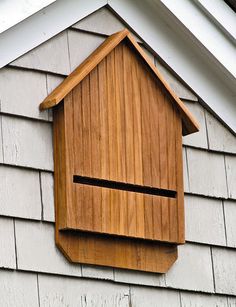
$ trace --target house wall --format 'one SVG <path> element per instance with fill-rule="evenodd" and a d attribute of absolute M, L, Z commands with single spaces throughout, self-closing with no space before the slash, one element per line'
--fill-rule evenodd
<path fill-rule="evenodd" d="M 236 138 L 211 114 L 198 101 L 196 96 L 147 51 L 175 91 L 186 104 L 199 121 L 201 128 L 200 133 L 185 137 L 183 146 L 185 193 L 186 233 L 187 244 L 178 247 L 179 253 L 178 260 L 167 274 L 155 274 L 69 263 L 55 246 L 54 239 L 53 161 L 52 118 L 51 111 L 39 112 L 38 105 L 46 96 L 110 34 L 121 29 L 125 26 L 106 9 L 102 9 L 73 26 L 0 70 L 0 234 L 0 306 L 28 307 L 37 306 L 70 306 L 110 306 L 121 307 L 166 306 L 176 307 L 205 306 L 232 307 L 236 305 Z"/>

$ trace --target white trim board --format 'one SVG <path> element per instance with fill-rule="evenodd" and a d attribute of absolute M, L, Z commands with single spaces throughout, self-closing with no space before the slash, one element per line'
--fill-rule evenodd
<path fill-rule="evenodd" d="M 106 4 L 107 4 L 107 0 L 95 0 L 91 1 L 85 0 L 57 0 L 53 4 L 31 16 L 8 30 L 0 34 L 0 68 L 11 62 L 17 58 L 41 44 L 62 31 Z"/>
<path fill-rule="evenodd" d="M 183 25 L 174 14 L 163 5 L 160 0 L 108 0 L 109 5 L 146 43 L 151 49 L 163 59 L 172 70 L 176 72 L 185 83 L 189 85 L 192 89 L 227 126 L 236 134 L 236 127 L 235 80 L 224 65 L 218 61 L 206 47 L 187 29 Z M 0 67 L 4 66 L 30 50 L 44 42 L 101 7 L 107 4 L 107 0 L 96 0 L 92 1 L 82 0 L 57 0 L 53 4 L 25 20 L 19 24 L 1 34 L 0 35 Z M 203 48 L 198 48 L 200 44 Z"/>
<path fill-rule="evenodd" d="M 223 1 L 214 0 L 215 14 L 219 11 L 216 10 L 221 3 L 221 11 L 228 23 L 225 21 L 220 23 L 216 23 L 216 18 L 213 17 L 213 11 L 209 5 L 208 1 L 201 0 L 201 4 L 199 1 L 180 0 L 176 1 L 170 0 L 160 0 L 167 10 L 175 16 L 187 30 L 189 30 L 198 45 L 199 48 L 206 48 L 219 63 L 223 65 L 230 75 L 231 74 L 235 79 L 236 75 L 236 63 L 235 59 L 236 49 L 236 41 L 232 36 L 236 28 L 236 15 L 232 16 L 228 10 L 228 6 L 224 3 L 225 7 L 222 6 Z M 233 29 L 228 30 L 230 26 Z M 209 15 L 205 14 L 206 11 Z"/>
<path fill-rule="evenodd" d="M 57 0 L 36 0 L 32 1 L 24 0 L 9 0 L 7 1 L 0 1 L 0 33 L 6 30 L 25 19 L 35 13 L 44 8 L 50 4 L 56 1 Z"/>
<path fill-rule="evenodd" d="M 216 60 L 206 48 L 198 48 L 195 37 L 191 36 L 189 32 L 186 32 L 181 23 L 174 15 L 170 13 L 160 1 L 147 0 L 147 1 L 138 0 L 134 1 L 120 0 L 109 0 L 108 2 L 111 7 L 151 48 L 157 54 L 176 72 L 209 107 L 236 135 L 236 101 L 235 103 L 236 94 L 235 79 L 229 75 L 222 65 L 216 65 Z"/>
<path fill-rule="evenodd" d="M 230 35 L 233 40 L 235 40 L 236 38 L 236 17 L 235 13 L 224 1 L 220 0 L 213 0 L 215 1 L 209 0 L 194 0 L 198 6 L 203 8 L 207 14 L 211 15 L 211 18 L 213 18 L 227 35 Z"/>

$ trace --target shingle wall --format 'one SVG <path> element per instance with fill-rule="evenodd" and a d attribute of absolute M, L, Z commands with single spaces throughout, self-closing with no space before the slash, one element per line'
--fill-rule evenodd
<path fill-rule="evenodd" d="M 206 306 L 231 307 L 236 306 L 236 139 L 217 119 L 201 106 L 196 96 L 184 85 L 161 63 L 147 51 L 175 91 L 200 122 L 201 129 L 199 133 L 184 138 L 183 154 L 184 162 L 186 229 L 186 244 L 179 247 L 179 255 L 177 261 L 166 275 L 153 274 L 108 268 L 70 264 L 55 246 L 54 239 L 53 159 L 52 116 L 51 111 L 39 112 L 38 105 L 46 96 L 110 34 L 123 28 L 123 24 L 113 15 L 106 8 L 95 13 L 12 63 L 0 71 L 0 239 L 0 305 L 19 307 L 70 306 L 104 306 L 131 307 L 152 306 L 175 307 Z"/>

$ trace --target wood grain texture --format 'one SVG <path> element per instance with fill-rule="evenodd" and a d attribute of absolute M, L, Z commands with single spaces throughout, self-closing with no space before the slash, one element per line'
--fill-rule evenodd
<path fill-rule="evenodd" d="M 114 47 L 115 47 L 127 36 L 128 30 L 124 30 L 114 34 L 107 38 L 104 43 L 99 46 L 81 65 L 77 68 L 63 81 L 61 85 L 54 90 L 42 103 L 40 106 L 41 109 L 46 109 L 56 105 L 77 85 L 90 73 L 92 69 L 96 67 L 98 63 L 112 51 Z"/>
<path fill-rule="evenodd" d="M 54 114 L 55 194 L 56 216 L 56 243 L 70 261 L 157 272 L 165 272 L 177 258 L 176 244 L 184 243 L 183 173 L 182 168 L 182 120 L 181 113 L 166 89 L 130 41 L 121 39 L 120 43 L 115 46 L 66 96 L 63 103 L 56 106 Z M 166 193 L 166 197 L 155 194 L 153 189 L 162 189 L 176 192 L 176 197 Z M 96 180 L 116 184 L 121 183 L 126 190 L 97 184 Z M 147 187 L 151 193 L 128 190 L 131 185 L 137 187 Z M 76 178 L 90 178 L 90 183 L 76 180 Z"/>
<path fill-rule="evenodd" d="M 84 187 L 71 182 L 73 175 L 83 176 L 158 188 L 177 191 L 178 196 L 184 193 L 181 189 L 182 163 L 181 156 L 176 155 L 177 137 L 181 141 L 181 120 L 172 103 L 163 91 L 161 83 L 154 78 L 151 70 L 146 68 L 142 58 L 137 57 L 128 42 L 122 42 L 78 85 L 65 97 L 64 118 L 65 142 L 65 160 L 68 191 L 66 192 L 67 202 L 63 207 L 65 211 L 59 224 L 60 229 L 70 229 L 96 232 L 171 242 L 179 242 L 178 230 L 182 234 L 183 222 L 178 220 L 183 216 L 183 210 L 178 213 L 178 202 L 174 199 L 152 197 L 145 194 L 127 192 L 125 193 L 97 187 Z"/>
<path fill-rule="evenodd" d="M 161 74 L 149 58 L 135 40 L 133 36 L 129 32 L 126 28 L 124 30 L 114 34 L 109 37 L 77 68 L 39 105 L 41 110 L 50 108 L 56 105 L 61 102 L 66 95 L 76 86 L 115 48 L 123 41 L 128 41 L 136 51 L 145 63 L 145 65 L 151 69 L 155 76 L 161 83 L 170 98 L 179 110 L 183 123 L 183 131 L 182 129 L 184 135 L 196 132 L 200 129 L 196 121 L 192 115 L 188 110 L 183 103 L 172 90 L 164 79 Z"/>
<path fill-rule="evenodd" d="M 67 226 L 60 227 L 60 229 L 68 229 L 100 233 L 138 238 L 154 240 L 160 240 L 170 242 L 178 242 L 177 233 L 178 235 L 177 222 L 177 200 L 173 198 L 169 198 L 153 195 L 144 194 L 126 191 L 93 186 L 76 183 L 74 183 L 73 188 L 76 192 L 77 199 L 75 199 L 77 206 L 80 205 L 80 212 L 83 212 L 77 217 L 78 223 L 73 227 L 67 224 Z M 123 209 L 122 200 L 127 199 L 128 210 L 130 205 L 132 205 L 132 209 L 136 211 L 136 220 L 133 221 L 136 231 L 131 232 L 129 227 L 124 227 L 120 213 Z M 146 216 L 140 209 L 153 205 L 153 212 L 157 214 L 154 216 L 151 210 Z M 103 200 L 103 210 L 108 213 L 103 219 L 101 215 L 101 195 L 105 196 Z M 150 220 L 154 221 L 154 225 L 150 230 Z M 170 231 L 173 231 L 173 236 L 170 236 Z M 171 210 L 172 215 L 169 216 L 169 210 Z M 159 211 L 162 206 L 163 212 Z M 149 228 L 149 232 L 144 230 Z M 127 211 L 123 212 L 123 216 Z M 129 215 L 125 217 L 129 219 Z"/>
<path fill-rule="evenodd" d="M 105 236 L 98 235 L 78 232 L 74 233 L 69 231 L 60 231 L 56 227 L 56 244 L 68 259 L 69 261 L 83 263 L 121 268 L 144 271 L 153 272 L 165 273 L 177 259 L 177 249 L 176 245 L 166 244 L 158 242 L 139 241 L 134 239 Z"/>
<path fill-rule="evenodd" d="M 181 120 L 179 114 L 163 90 L 161 83 L 154 78 L 151 70 L 146 67 L 142 59 L 135 54 L 130 43 L 122 42 L 87 75 L 65 98 L 65 103 L 60 112 L 56 109 L 56 113 L 61 112 L 61 118 L 57 121 L 58 115 L 55 120 L 55 125 L 63 125 L 54 136 L 59 142 L 54 152 L 60 151 L 60 156 L 65 162 L 54 171 L 66 177 L 64 184 L 66 191 L 57 193 L 64 193 L 64 201 L 60 207 L 63 212 L 59 221 L 59 228 L 85 231 L 169 242 L 183 243 L 183 210 L 178 202 L 183 202 L 182 172 L 181 127 Z M 83 176 L 163 189 L 177 191 L 177 200 L 138 193 L 120 191 L 98 187 L 84 186 L 73 182 L 73 175 Z M 61 184 L 59 179 L 56 191 L 61 189 Z M 58 165 L 58 157 L 55 157 L 55 164 Z"/>

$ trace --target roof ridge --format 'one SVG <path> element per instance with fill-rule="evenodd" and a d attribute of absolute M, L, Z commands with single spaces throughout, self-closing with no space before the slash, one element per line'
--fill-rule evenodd
<path fill-rule="evenodd" d="M 40 105 L 40 109 L 43 110 L 53 107 L 60 103 L 67 94 L 89 74 L 121 41 L 123 41 L 126 37 L 138 53 L 143 59 L 163 85 L 174 101 L 176 105 L 179 110 L 183 125 L 183 135 L 184 135 L 196 132 L 200 129 L 195 119 L 184 104 L 179 98 L 173 91 L 165 80 L 162 75 L 135 40 L 134 38 L 127 29 L 125 29 L 110 36 L 81 64 L 49 95 L 48 95 Z"/>

